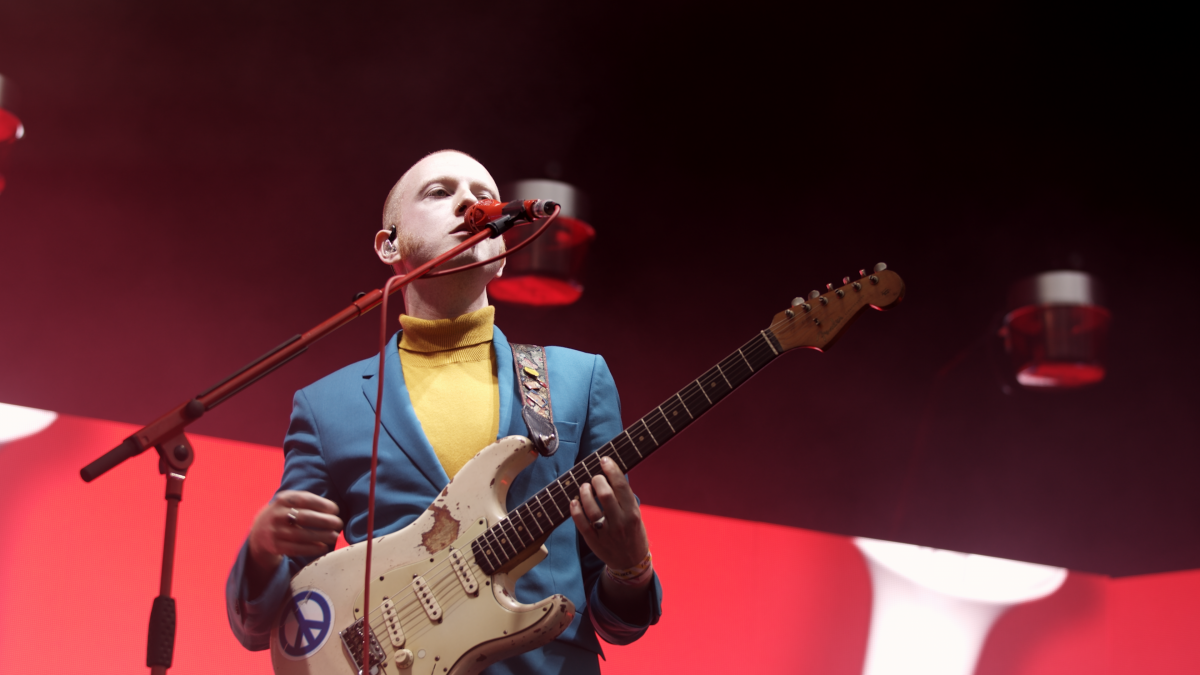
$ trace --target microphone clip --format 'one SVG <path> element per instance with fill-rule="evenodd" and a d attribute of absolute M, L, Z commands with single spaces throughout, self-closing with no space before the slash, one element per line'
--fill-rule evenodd
<path fill-rule="evenodd" d="M 511 228 L 520 222 L 525 222 L 525 220 L 520 218 L 517 214 L 508 214 L 501 217 L 486 224 L 485 227 L 493 232 L 488 237 L 493 239 L 498 237 Z"/>

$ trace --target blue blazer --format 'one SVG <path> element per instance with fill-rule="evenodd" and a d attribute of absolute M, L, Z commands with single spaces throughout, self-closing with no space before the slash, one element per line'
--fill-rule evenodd
<path fill-rule="evenodd" d="M 284 442 L 285 466 L 279 490 L 306 490 L 339 503 L 348 543 L 365 540 L 369 472 L 377 389 L 378 355 L 344 368 L 295 393 L 290 427 Z M 559 347 L 546 347 L 547 369 L 560 446 L 553 458 L 539 457 L 516 478 L 508 491 L 508 510 L 515 508 L 583 458 L 615 437 L 623 429 L 616 385 L 602 357 Z M 385 358 L 385 404 L 381 415 L 375 537 L 395 532 L 413 522 L 450 481 L 421 428 L 409 398 L 398 354 L 399 333 L 394 335 Z M 603 563 L 590 551 L 569 519 L 553 532 L 546 543 L 550 555 L 516 583 L 518 599 L 529 604 L 559 592 L 572 599 L 578 610 L 572 625 L 556 640 L 594 654 L 602 654 L 595 630 L 597 626 L 609 642 L 623 645 L 640 637 L 648 627 L 627 624 L 602 605 L 597 594 Z M 244 543 L 227 580 L 226 599 L 230 624 L 240 643 L 252 650 L 267 649 L 276 611 L 286 596 L 289 579 L 313 558 L 287 558 L 257 597 L 252 597 L 244 573 L 249 547 Z M 498 438 L 528 434 L 514 380 L 511 349 L 501 330 L 493 329 L 500 398 Z M 650 624 L 656 623 L 661 612 L 661 589 L 656 578 L 649 608 Z M 533 664 L 544 657 L 535 652 L 526 655 Z"/>

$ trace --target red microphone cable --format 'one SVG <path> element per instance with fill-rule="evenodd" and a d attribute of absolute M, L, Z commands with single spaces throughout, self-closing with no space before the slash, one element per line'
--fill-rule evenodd
<path fill-rule="evenodd" d="M 494 234 L 486 228 L 486 223 L 478 222 L 474 224 L 480 228 L 462 243 L 406 274 L 391 276 L 385 285 L 382 299 L 379 344 L 379 364 L 375 418 L 370 468 L 367 525 L 367 542 L 364 586 L 362 639 L 363 645 L 362 673 L 370 673 L 370 647 L 373 634 L 370 623 L 371 612 L 369 598 L 373 541 L 378 450 L 384 394 L 384 368 L 387 346 L 387 315 L 388 300 L 394 284 L 407 285 L 418 278 L 438 276 L 460 272 L 494 262 L 514 253 L 530 243 L 544 232 L 550 224 L 559 214 L 561 207 L 555 203 L 553 212 L 544 217 L 544 222 L 535 233 L 512 249 L 485 260 L 444 271 L 429 272 L 435 268 Z"/>

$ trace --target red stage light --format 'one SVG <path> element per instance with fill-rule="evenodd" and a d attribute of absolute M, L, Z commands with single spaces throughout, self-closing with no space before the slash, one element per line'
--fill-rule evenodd
<path fill-rule="evenodd" d="M 1099 283 L 1087 273 L 1072 271 L 1055 271 L 1036 275 L 1014 284 L 1009 297 L 1010 312 L 1006 316 L 1001 334 L 1005 341 L 1005 348 L 1016 371 L 1016 379 L 1023 386 L 1035 388 L 1072 388 L 1099 383 L 1105 376 L 1104 356 L 1111 317 L 1110 311 L 1100 304 Z"/>
<path fill-rule="evenodd" d="M 2 107 L 5 103 L 6 85 L 4 78 L 0 75 L 0 164 L 4 160 L 11 146 L 24 135 L 24 127 L 20 120 L 13 114 Z M 0 174 L 0 194 L 4 189 L 6 184 L 3 174 Z"/>
<path fill-rule="evenodd" d="M 529 180 L 516 183 L 506 188 L 502 194 L 509 200 L 549 199 L 561 204 L 560 215 L 550 226 L 546 233 L 527 247 L 509 257 L 502 276 L 489 284 L 488 291 L 492 299 L 520 304 L 549 306 L 570 304 L 578 300 L 584 290 L 581 280 L 588 245 L 595 236 L 595 230 L 581 219 L 582 195 L 570 185 L 558 181 L 542 180 Z M 513 229 L 505 236 L 510 247 L 529 234 L 529 228 Z"/>

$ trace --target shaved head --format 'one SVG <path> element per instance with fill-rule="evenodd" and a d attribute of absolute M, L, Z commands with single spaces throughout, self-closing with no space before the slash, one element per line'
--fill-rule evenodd
<path fill-rule="evenodd" d="M 395 229 L 399 232 L 400 210 L 400 199 L 406 188 L 411 188 L 411 179 L 414 174 L 414 170 L 427 159 L 435 156 L 450 153 L 461 155 L 479 163 L 472 156 L 462 151 L 451 149 L 444 149 L 429 153 L 407 170 L 405 172 L 391 189 L 385 199 L 382 216 L 383 229 L 388 230 Z"/>

